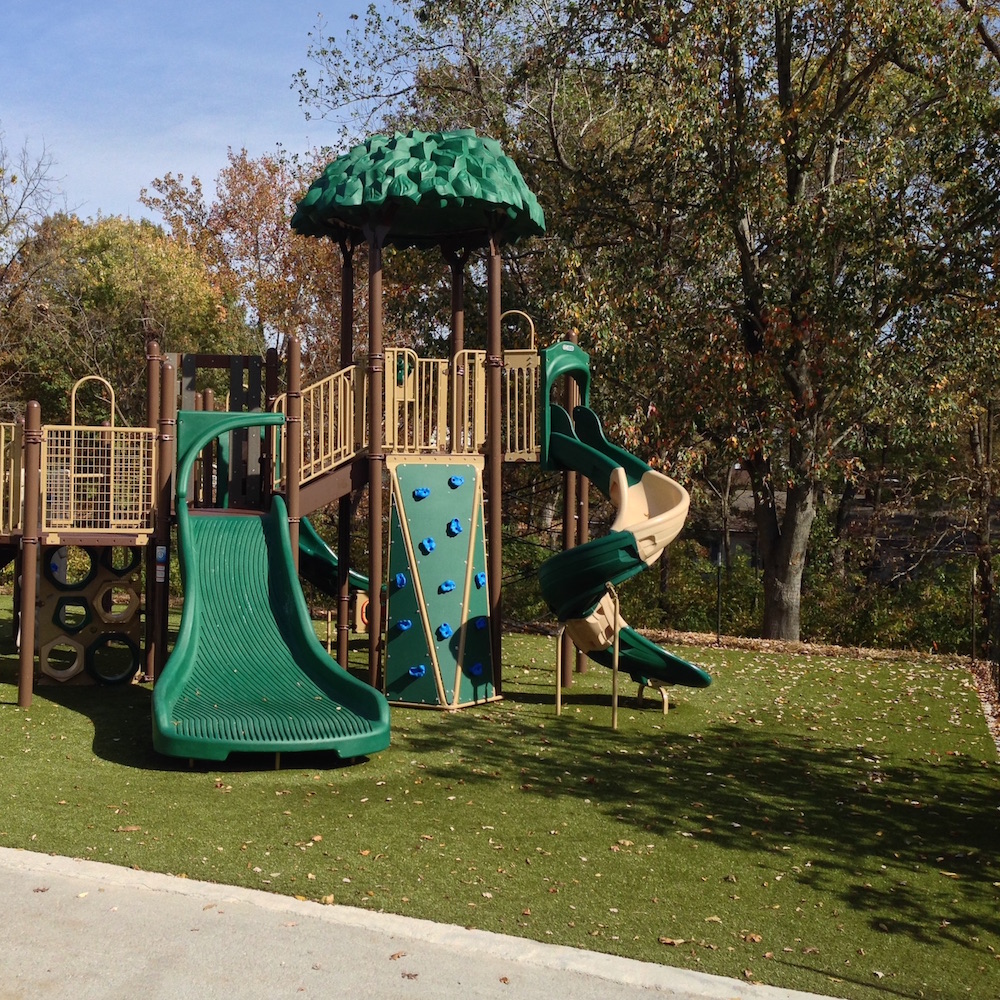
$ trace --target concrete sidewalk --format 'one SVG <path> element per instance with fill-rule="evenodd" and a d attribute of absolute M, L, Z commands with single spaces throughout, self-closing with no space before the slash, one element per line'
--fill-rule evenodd
<path fill-rule="evenodd" d="M 99 1000 L 135 996 L 148 1000 L 183 997 L 270 1000 L 286 997 L 405 1000 L 473 1000 L 496 997 L 511 1000 L 618 1000 L 654 996 L 674 1000 L 823 1000 L 818 995 L 748 984 L 735 980 L 460 927 L 341 906 L 324 906 L 275 894 L 138 871 L 100 863 L 0 848 L 4 935 L 0 951 L 0 1000 Z"/>

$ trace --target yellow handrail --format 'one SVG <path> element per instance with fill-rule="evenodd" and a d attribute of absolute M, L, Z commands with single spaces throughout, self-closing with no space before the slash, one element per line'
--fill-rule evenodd
<path fill-rule="evenodd" d="M 21 512 L 22 466 L 22 427 L 15 423 L 0 423 L 0 535 L 9 535 L 20 527 Z"/>

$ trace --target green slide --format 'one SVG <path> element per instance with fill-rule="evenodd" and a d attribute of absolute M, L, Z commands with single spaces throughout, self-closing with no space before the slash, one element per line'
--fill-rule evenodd
<path fill-rule="evenodd" d="M 299 566 L 301 575 L 312 584 L 327 594 L 336 596 L 339 588 L 339 565 L 337 556 L 326 542 L 318 533 L 308 518 L 303 517 L 300 522 L 299 550 L 300 558 Z M 350 586 L 367 593 L 369 589 L 368 577 L 352 569 L 348 573 Z"/>
<path fill-rule="evenodd" d="M 580 649 L 601 666 L 613 667 L 615 626 L 619 636 L 619 668 L 641 684 L 673 684 L 704 688 L 712 682 L 709 673 L 658 646 L 616 617 L 607 585 L 618 586 L 654 563 L 682 527 L 688 508 L 688 495 L 681 486 L 605 438 L 599 417 L 585 405 L 576 407 L 572 419 L 563 408 L 551 403 L 545 421 L 545 461 L 548 468 L 577 471 L 586 476 L 615 504 L 618 514 L 609 534 L 551 557 L 538 569 L 542 595 Z M 574 374 L 586 364 L 585 352 L 559 344 L 546 350 L 555 363 L 556 374 Z M 551 381 L 546 375 L 543 379 L 547 396 Z M 589 381 L 588 368 L 584 399 Z"/>
<path fill-rule="evenodd" d="M 187 507 L 186 487 L 195 456 L 208 441 L 238 425 L 279 423 L 283 418 L 276 414 L 181 413 L 178 417 L 178 533 L 184 588 L 184 609 L 176 645 L 153 691 L 153 740 L 156 750 L 174 756 L 223 761 L 232 751 L 278 752 L 329 750 L 346 759 L 384 750 L 389 744 L 389 708 L 382 694 L 356 679 L 330 658 L 316 637 L 294 569 L 285 506 L 280 497 L 275 497 L 269 514 L 214 513 L 192 514 Z"/>

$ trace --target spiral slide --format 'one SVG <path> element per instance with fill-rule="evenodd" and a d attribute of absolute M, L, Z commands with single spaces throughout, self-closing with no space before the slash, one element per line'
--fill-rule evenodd
<path fill-rule="evenodd" d="M 279 423 L 281 415 L 182 413 L 178 419 L 178 533 L 184 588 L 184 608 L 177 642 L 153 691 L 153 744 L 158 751 L 174 756 L 223 761 L 232 751 L 277 752 L 328 750 L 343 758 L 359 757 L 387 748 L 390 737 L 388 704 L 382 694 L 358 680 L 331 659 L 317 639 L 294 568 L 286 511 L 282 498 L 274 496 L 269 514 L 221 512 L 192 513 L 187 507 L 186 488 L 196 453 L 210 440 L 238 425 Z"/>
<path fill-rule="evenodd" d="M 594 661 L 612 668 L 616 609 L 606 584 L 617 586 L 653 564 L 683 527 L 689 504 L 688 494 L 680 485 L 605 438 L 599 417 L 586 406 L 576 406 L 572 420 L 564 408 L 550 403 L 547 463 L 551 468 L 577 471 L 589 478 L 614 504 L 618 512 L 609 534 L 551 557 L 538 569 L 543 598 L 565 626 L 575 645 Z M 712 682 L 707 672 L 656 645 L 619 619 L 619 669 L 643 686 L 681 685 L 703 688 Z"/>

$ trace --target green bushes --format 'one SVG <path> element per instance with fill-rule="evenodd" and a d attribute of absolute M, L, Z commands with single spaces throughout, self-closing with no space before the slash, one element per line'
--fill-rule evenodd
<path fill-rule="evenodd" d="M 946 653 L 968 653 L 971 646 L 971 620 L 968 558 L 924 566 L 911 578 L 891 583 L 872 583 L 860 571 L 841 577 L 824 547 L 819 556 L 811 559 L 804 581 L 800 630 L 803 641 L 865 647 L 910 649 Z M 753 567 L 748 553 L 736 551 L 729 566 L 718 571 L 705 547 L 690 539 L 676 542 L 666 550 L 660 562 L 620 587 L 623 617 L 636 628 L 667 629 L 714 634 L 718 625 L 723 635 L 759 637 L 763 606 L 761 572 Z M 538 590 L 537 565 L 551 552 L 533 540 L 509 538 L 504 551 L 504 609 L 507 622 L 554 624 Z"/>

